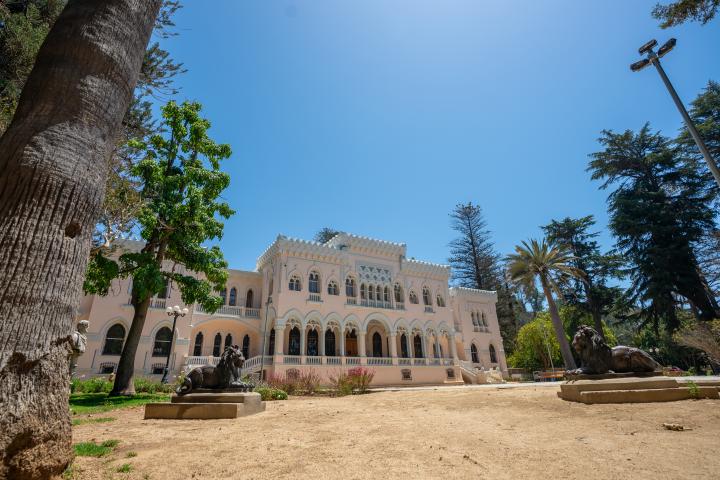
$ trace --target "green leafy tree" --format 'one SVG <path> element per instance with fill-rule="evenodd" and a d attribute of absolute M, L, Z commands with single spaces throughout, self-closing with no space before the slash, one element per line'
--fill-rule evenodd
<path fill-rule="evenodd" d="M 601 253 L 596 239 L 599 233 L 589 231 L 595 224 L 595 218 L 591 215 L 576 219 L 568 218 L 558 221 L 553 219 L 550 224 L 542 227 L 549 241 L 567 246 L 573 255 L 572 265 L 584 274 L 581 278 L 574 278 L 567 286 L 563 287 L 565 302 L 578 305 L 585 311 L 591 314 L 595 330 L 603 335 L 602 318 L 614 304 L 616 299 L 621 295 L 621 289 L 617 287 L 611 287 L 607 285 L 608 280 L 619 275 L 621 264 L 620 258 L 615 255 Z"/>
<path fill-rule="evenodd" d="M 132 278 L 132 293 L 131 300 L 134 310 L 133 321 L 121 354 L 112 395 L 134 395 L 133 374 L 136 351 L 152 296 L 162 291 L 169 282 L 178 286 L 184 304 L 198 303 L 212 313 L 222 304 L 222 299 L 212 293 L 224 287 L 227 278 L 226 263 L 218 246 L 207 248 L 204 243 L 222 237 L 223 227 L 222 218 L 227 219 L 234 213 L 226 203 L 219 200 L 220 195 L 229 185 L 229 175 L 220 171 L 220 161 L 231 156 L 229 145 L 216 144 L 208 135 L 210 122 L 200 116 L 201 106 L 197 103 L 182 103 L 169 102 L 162 110 L 165 135 L 154 134 L 147 143 L 139 141 L 132 144 L 145 155 L 133 168 L 133 172 L 142 186 L 140 192 L 143 202 L 138 218 L 142 237 L 146 243 L 140 252 L 123 252 L 116 261 L 99 253 L 91 260 L 85 285 L 86 293 L 106 295 L 114 278 Z M 187 272 L 177 270 L 174 265 L 183 265 Z"/>
<path fill-rule="evenodd" d="M 618 134 L 605 130 L 599 140 L 605 150 L 592 154 L 589 169 L 593 179 L 603 181 L 601 188 L 615 188 L 608 197 L 610 227 L 616 238 L 618 252 L 629 264 L 628 268 L 632 284 L 629 290 L 629 298 L 638 304 L 642 317 L 656 326 L 662 322 L 669 331 L 674 331 L 679 325 L 676 309 L 679 295 L 690 303 L 698 318 L 705 320 L 716 318 L 718 309 L 717 303 L 699 266 L 694 246 L 703 236 L 714 229 L 715 212 L 709 207 L 713 194 L 702 175 L 696 159 L 681 157 L 679 150 L 669 139 L 651 131 L 647 123 L 637 134 L 631 131 Z"/>
<path fill-rule="evenodd" d="M 332 228 L 328 227 L 324 227 L 317 232 L 313 238 L 314 241 L 323 244 L 327 242 L 337 235 L 341 233 L 341 232 Z"/>
<path fill-rule="evenodd" d="M 714 18 L 720 5 L 720 0 L 679 0 L 666 4 L 657 3 L 652 12 L 652 16 L 661 21 L 661 28 L 667 28 L 679 25 L 689 21 L 696 21 L 704 25 Z"/>
<path fill-rule="evenodd" d="M 551 243 L 544 238 L 540 241 L 532 239 L 527 242 L 523 241 L 521 245 L 515 247 L 516 253 L 508 256 L 508 271 L 511 279 L 521 285 L 530 286 L 539 281 L 547 302 L 554 330 L 566 368 L 571 370 L 576 368 L 576 366 L 552 292 L 563 294 L 560 286 L 572 278 L 582 278 L 582 272 L 572 265 L 574 259 L 566 246 Z"/>

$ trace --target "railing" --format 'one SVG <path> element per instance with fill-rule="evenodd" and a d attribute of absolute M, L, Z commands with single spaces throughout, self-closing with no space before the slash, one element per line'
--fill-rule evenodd
<path fill-rule="evenodd" d="M 475 326 L 473 330 L 475 331 L 473 332 L 480 332 L 489 333 L 490 331 L 488 327 L 480 326 Z"/>
<path fill-rule="evenodd" d="M 430 365 L 438 366 L 441 365 L 441 360 L 437 358 L 433 358 L 431 359 L 430 360 Z"/>
<path fill-rule="evenodd" d="M 285 355 L 283 359 L 283 363 L 288 364 L 294 364 L 298 365 L 301 364 L 301 357 L 299 356 L 293 356 Z"/>
<path fill-rule="evenodd" d="M 341 365 L 342 363 L 342 357 L 332 356 L 328 356 L 330 357 L 326 357 L 326 359 L 325 363 L 328 365 Z"/>
<path fill-rule="evenodd" d="M 312 365 L 321 365 L 321 357 L 317 356 L 307 356 L 305 360 L 305 364 Z"/>
<path fill-rule="evenodd" d="M 360 365 L 360 358 L 358 357 L 346 357 L 346 362 L 345 360 L 346 365 Z"/>
<path fill-rule="evenodd" d="M 367 364 L 370 365 L 392 365 L 392 358 L 382 357 L 369 357 L 367 360 Z"/>
<path fill-rule="evenodd" d="M 193 367 L 209 365 L 214 366 L 220 361 L 220 357 L 208 356 L 188 356 L 187 359 L 186 364 Z"/>
<path fill-rule="evenodd" d="M 380 300 L 361 299 L 361 306 L 366 307 L 374 308 L 393 309 L 392 303 L 388 301 L 388 302 Z"/>
<path fill-rule="evenodd" d="M 245 315 L 246 317 L 255 318 L 259 318 L 259 311 L 261 311 L 257 308 L 250 308 L 246 307 L 244 311 L 245 311 Z"/>
<path fill-rule="evenodd" d="M 398 360 L 398 364 L 400 365 L 404 365 L 409 366 L 407 365 L 412 365 L 412 359 L 408 358 L 399 358 Z"/>
<path fill-rule="evenodd" d="M 150 302 L 150 308 L 159 309 L 165 309 L 166 307 L 166 299 L 157 298 L 153 298 Z"/>
<path fill-rule="evenodd" d="M 413 359 L 413 365 L 426 365 L 426 360 L 423 358 L 417 358 Z"/>
<path fill-rule="evenodd" d="M 219 307 L 217 311 L 212 315 L 222 316 L 239 317 L 259 318 L 260 309 L 245 307 L 228 305 L 224 305 Z M 199 314 L 211 315 L 208 311 L 198 304 L 195 308 L 195 312 Z"/>
<path fill-rule="evenodd" d="M 451 366 L 454 364 L 453 359 L 448 358 L 444 358 L 443 360 L 442 358 L 442 364 L 445 366 Z"/>
<path fill-rule="evenodd" d="M 322 302 L 321 297 L 321 295 L 316 293 L 310 293 L 308 297 L 308 301 L 317 302 Z"/>
<path fill-rule="evenodd" d="M 427 306 L 427 304 L 424 308 L 425 313 L 434 313 L 433 307 L 431 306 Z"/>
<path fill-rule="evenodd" d="M 357 299 L 353 297 L 347 297 L 346 300 L 346 305 L 357 305 Z"/>
<path fill-rule="evenodd" d="M 395 309 L 400 310 L 405 310 L 404 303 L 405 302 L 396 302 L 395 305 Z"/>

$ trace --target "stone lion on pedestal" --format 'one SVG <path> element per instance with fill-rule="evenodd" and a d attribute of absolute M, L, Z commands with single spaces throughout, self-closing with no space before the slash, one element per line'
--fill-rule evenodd
<path fill-rule="evenodd" d="M 649 354 L 637 348 L 625 346 L 617 346 L 611 349 L 600 334 L 591 327 L 584 325 L 579 328 L 572 341 L 572 346 L 581 359 L 581 367 L 567 373 L 572 374 L 594 374 L 617 373 L 644 373 L 656 371 L 662 368 Z"/>
<path fill-rule="evenodd" d="M 245 360 L 242 352 L 236 344 L 232 346 L 228 346 L 222 354 L 220 360 L 216 366 L 212 366 L 208 365 L 195 368 L 187 373 L 181 385 L 175 390 L 178 395 L 187 394 L 196 389 L 237 389 L 243 391 L 249 391 L 252 387 L 251 385 L 241 381 L 241 369 Z"/>

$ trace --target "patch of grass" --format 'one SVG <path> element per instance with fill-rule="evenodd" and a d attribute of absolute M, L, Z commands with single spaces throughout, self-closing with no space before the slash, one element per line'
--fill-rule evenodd
<path fill-rule="evenodd" d="M 126 455 L 127 458 L 132 458 L 137 456 L 137 452 L 133 451 L 128 451 Z"/>
<path fill-rule="evenodd" d="M 76 474 L 76 470 L 74 466 L 75 465 L 71 463 L 62 474 L 61 476 L 62 480 L 72 480 L 75 478 Z"/>
<path fill-rule="evenodd" d="M 109 454 L 116 448 L 119 443 L 119 440 L 107 440 L 99 444 L 92 442 L 82 442 L 74 445 L 74 451 L 77 456 L 100 457 Z"/>
<path fill-rule="evenodd" d="M 83 418 L 77 418 L 72 420 L 72 425 L 75 426 L 90 423 L 102 423 L 111 422 L 117 419 L 113 417 L 87 417 Z"/>
<path fill-rule="evenodd" d="M 117 466 L 116 472 L 121 473 L 127 473 L 131 472 L 132 468 L 132 465 L 128 463 L 126 463 L 122 465 L 118 467 Z"/>
<path fill-rule="evenodd" d="M 163 393 L 149 394 L 145 393 L 137 394 L 133 396 L 119 396 L 109 397 L 107 393 L 102 392 L 100 393 L 83 393 L 71 394 L 70 399 L 70 407 L 71 413 L 75 415 L 107 412 L 115 409 L 139 406 L 153 402 L 164 402 L 169 401 L 170 395 Z"/>

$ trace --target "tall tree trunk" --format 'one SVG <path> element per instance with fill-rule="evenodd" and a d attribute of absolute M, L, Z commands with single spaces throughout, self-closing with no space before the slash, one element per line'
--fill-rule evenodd
<path fill-rule="evenodd" d="M 132 301 L 134 310 L 134 314 L 132 322 L 127 338 L 124 343 L 122 353 L 118 365 L 113 388 L 110 395 L 135 395 L 134 380 L 134 367 L 137 349 L 141 337 L 145 322 L 151 299 L 150 297 L 143 300 L 137 299 L 134 295 Z"/>
<path fill-rule="evenodd" d="M 573 370 L 577 368 L 565 333 L 561 319 L 546 278 L 540 277 L 542 287 L 546 297 L 556 337 L 558 341 L 565 366 L 567 370 Z"/>
<path fill-rule="evenodd" d="M 69 336 L 79 300 L 89 252 L 91 235 L 103 199 L 108 161 L 124 115 L 128 107 L 161 0 L 70 0 L 40 49 L 35 65 L 26 83 L 13 120 L 0 141 L 0 401 L 0 478 L 42 479 L 61 474 L 72 458 L 71 431 L 68 405 L 69 383 Z"/>

